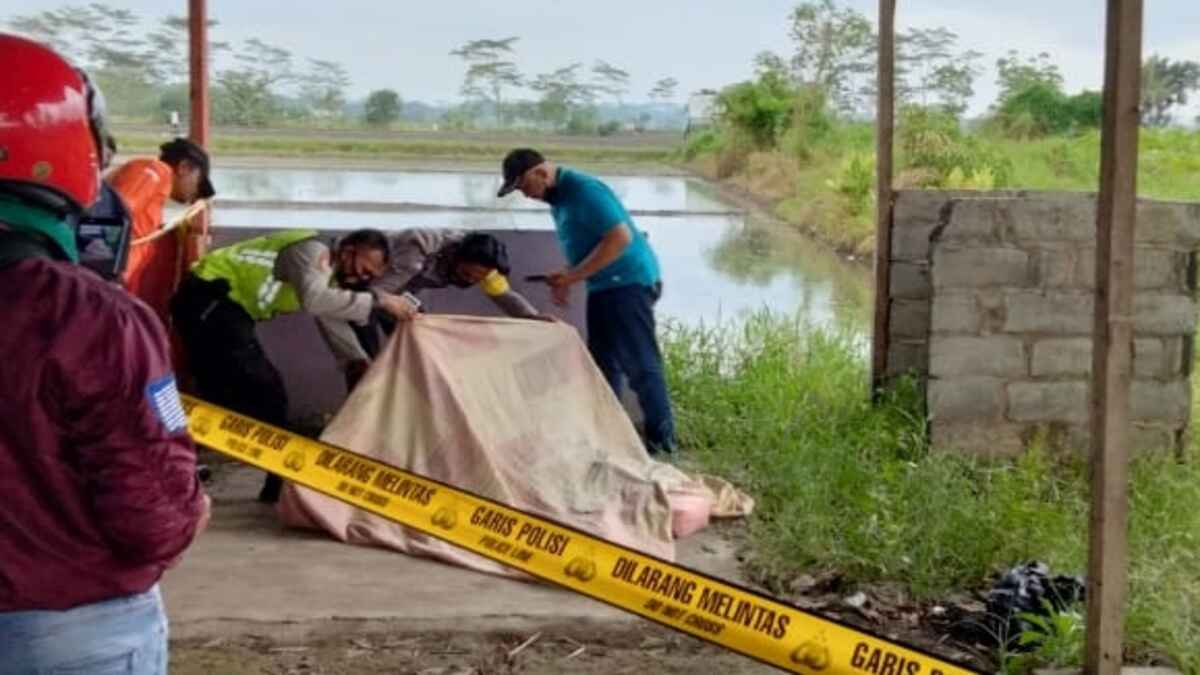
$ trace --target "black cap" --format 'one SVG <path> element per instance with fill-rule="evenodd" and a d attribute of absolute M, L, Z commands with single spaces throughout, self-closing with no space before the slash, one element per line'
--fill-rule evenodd
<path fill-rule="evenodd" d="M 516 189 L 517 183 L 528 170 L 545 162 L 545 158 L 535 150 L 527 148 L 520 148 L 510 151 L 503 161 L 502 167 L 504 182 L 497 194 L 498 197 L 503 197 Z"/>
<path fill-rule="evenodd" d="M 199 197 L 206 199 L 216 195 L 210 179 L 210 165 L 208 153 L 199 145 L 185 138 L 176 138 L 171 141 L 160 146 L 160 160 L 170 164 L 176 163 L 181 160 L 186 160 L 199 168 L 201 172 L 201 179 L 199 187 Z"/>
<path fill-rule="evenodd" d="M 502 275 L 508 275 L 511 270 L 506 246 L 494 236 L 486 233 L 474 232 L 464 237 L 458 246 L 455 255 L 457 261 L 477 264 L 489 268 L 498 270 Z"/>

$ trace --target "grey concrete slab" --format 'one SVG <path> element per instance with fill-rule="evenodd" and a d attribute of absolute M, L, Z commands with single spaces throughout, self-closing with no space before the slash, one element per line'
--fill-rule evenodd
<path fill-rule="evenodd" d="M 198 538 L 180 565 L 166 574 L 163 585 L 173 639 L 211 639 L 256 633 L 286 640 L 349 632 L 380 632 L 400 627 L 436 630 L 515 629 L 540 625 L 595 622 L 608 624 L 640 622 L 639 618 L 583 596 L 540 583 L 510 580 L 384 549 L 345 545 L 319 533 L 287 529 L 280 524 L 272 508 L 253 501 L 262 473 L 239 466 L 220 476 L 210 528 Z M 713 527 L 680 542 L 677 557 L 682 564 L 731 581 L 739 581 L 734 546 Z"/>

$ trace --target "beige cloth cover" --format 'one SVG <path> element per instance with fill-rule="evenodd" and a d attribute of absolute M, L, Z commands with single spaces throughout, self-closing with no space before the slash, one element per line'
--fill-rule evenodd
<path fill-rule="evenodd" d="M 567 323 L 429 314 L 399 328 L 323 434 L 322 440 L 574 527 L 643 552 L 674 561 L 674 537 L 702 528 L 713 517 L 739 517 L 751 512 L 754 501 L 720 479 L 688 476 L 673 466 L 650 459 L 632 423 L 591 358 L 577 331 Z M 526 578 L 522 573 L 305 488 L 287 484 L 278 510 L 287 525 L 326 530 L 340 541 L 391 548 L 411 555 L 426 556 L 491 573 Z"/>

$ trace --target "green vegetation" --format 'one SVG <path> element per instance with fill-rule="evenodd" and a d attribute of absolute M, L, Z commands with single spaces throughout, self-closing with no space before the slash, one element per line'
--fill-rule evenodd
<path fill-rule="evenodd" d="M 1017 639 L 1018 646 L 1031 649 L 1026 653 L 1003 654 L 1003 671 L 1010 675 L 1020 675 L 1036 668 L 1068 668 L 1079 663 L 1086 637 L 1086 623 L 1083 614 L 1084 608 L 1079 606 L 1063 611 L 1056 611 L 1048 601 L 1043 601 L 1049 616 L 1023 612 L 1020 616 L 1032 624 L 1032 629 L 1024 632 Z"/>
<path fill-rule="evenodd" d="M 874 248 L 874 128 L 867 120 L 874 118 L 876 42 L 871 21 L 859 11 L 830 0 L 810 0 L 799 4 L 788 16 L 794 52 L 788 57 L 766 51 L 755 58 L 756 78 L 727 86 L 718 94 L 715 127 L 691 137 L 677 155 L 678 160 L 713 179 L 726 181 L 766 203 L 776 214 L 843 252 L 868 255 Z M 968 122 L 962 118 L 981 73 L 979 52 L 959 49 L 957 34 L 943 27 L 912 27 L 896 36 L 897 184 L 898 188 L 1097 190 L 1102 96 L 1096 91 L 1066 92 L 1060 68 L 1047 53 L 1028 58 L 1012 50 L 994 63 L 999 94 L 984 118 Z M 1171 128 L 1176 112 L 1200 86 L 1200 64 L 1150 55 L 1143 64 L 1142 120 L 1145 127 L 1139 171 L 1139 194 L 1160 199 L 1200 200 L 1200 132 Z"/>
<path fill-rule="evenodd" d="M 874 129 L 870 124 L 846 121 L 813 103 L 821 94 L 810 89 L 792 89 L 767 75 L 758 81 L 731 86 L 721 96 L 723 112 L 719 127 L 692 136 L 675 158 L 708 178 L 724 181 L 767 202 L 774 213 L 841 251 L 863 255 L 874 249 Z M 1000 112 L 971 132 L 951 113 L 938 107 L 904 106 L 898 116 L 896 143 L 896 184 L 898 188 L 1096 190 L 1099 181 L 1100 133 L 1096 127 L 1098 99 L 1089 92 L 1070 97 L 1037 84 L 1022 90 L 1000 108 Z M 1139 194 L 1145 198 L 1200 201 L 1200 132 L 1176 128 L 1143 128 L 1139 162 Z"/>
<path fill-rule="evenodd" d="M 889 582 L 902 585 L 916 600 L 932 600 L 965 589 L 987 589 L 995 574 L 1032 559 L 1046 561 L 1055 571 L 1082 574 L 1086 570 L 1088 495 L 1087 468 L 1076 458 L 1053 456 L 1038 446 L 1012 462 L 986 462 L 958 456 L 931 455 L 924 444 L 922 414 L 915 385 L 900 386 L 882 405 L 872 407 L 866 395 L 867 369 L 863 344 L 849 333 L 816 332 L 783 317 L 761 314 L 741 324 L 701 328 L 668 325 L 663 342 L 682 444 L 703 470 L 727 477 L 756 497 L 758 504 L 751 521 L 753 564 L 772 591 L 786 594 L 788 581 L 799 574 L 831 569 L 846 574 L 851 583 Z M 1200 553 L 1200 464 L 1163 456 L 1138 459 L 1133 469 L 1130 547 L 1132 589 L 1126 621 L 1127 640 L 1138 663 L 1166 659 L 1192 674 L 1200 672 Z M 1032 658 L 1039 663 L 1079 664 L 1073 634 L 1051 641 Z"/>

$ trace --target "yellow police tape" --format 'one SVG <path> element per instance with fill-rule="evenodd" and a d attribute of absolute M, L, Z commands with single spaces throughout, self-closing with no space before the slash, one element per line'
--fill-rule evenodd
<path fill-rule="evenodd" d="M 304 486 L 550 582 L 790 672 L 805 673 L 892 675 L 956 675 L 973 672 L 932 656 L 800 610 L 739 587 L 551 521 L 386 464 L 360 454 L 299 436 L 185 395 L 191 433 L 196 442 Z"/>

